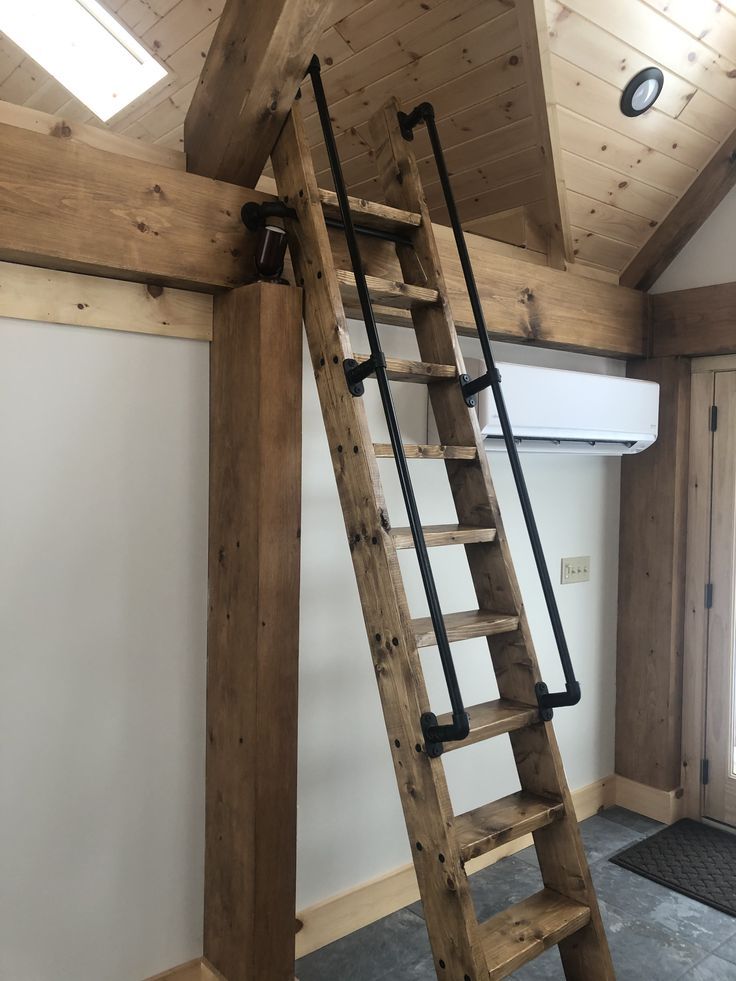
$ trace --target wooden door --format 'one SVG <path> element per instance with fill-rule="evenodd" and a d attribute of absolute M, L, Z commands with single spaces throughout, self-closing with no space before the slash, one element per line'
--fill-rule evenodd
<path fill-rule="evenodd" d="M 717 412 L 713 434 L 711 516 L 710 585 L 706 587 L 706 605 L 708 609 L 706 720 L 705 733 L 704 816 L 736 828 L 736 505 L 736 371 L 716 371 L 714 378 L 714 402 Z"/>

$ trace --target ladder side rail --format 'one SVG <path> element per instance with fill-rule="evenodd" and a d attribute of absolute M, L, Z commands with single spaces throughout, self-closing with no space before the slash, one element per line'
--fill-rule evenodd
<path fill-rule="evenodd" d="M 355 396 L 363 395 L 363 379 L 374 372 L 376 379 L 392 445 L 401 489 L 415 546 L 417 560 L 428 605 L 451 705 L 453 722 L 449 725 L 438 726 L 436 716 L 429 711 L 422 716 L 422 725 L 428 754 L 436 756 L 441 754 L 443 742 L 464 740 L 469 734 L 469 725 L 436 586 L 390 387 L 385 356 L 383 352 L 365 274 L 323 84 L 319 59 L 315 55 L 310 63 L 309 70 L 347 243 L 368 338 L 371 358 L 359 366 L 354 360 L 345 363 L 346 376 L 351 393 Z"/>
<path fill-rule="evenodd" d="M 484 375 L 474 380 L 465 375 L 461 378 L 462 390 L 469 406 L 475 406 L 477 393 L 489 386 L 492 391 L 513 476 L 564 675 L 566 691 L 550 693 L 544 681 L 537 682 L 536 693 L 543 719 L 550 720 L 555 707 L 574 706 L 581 700 L 581 687 L 576 677 L 529 493 L 501 386 L 501 378 L 496 366 L 474 274 L 456 204 L 432 105 L 425 101 L 408 114 L 400 112 L 398 116 L 402 136 L 409 141 L 413 139 L 413 128 L 423 121 L 427 130 L 453 232 L 487 370 Z"/>

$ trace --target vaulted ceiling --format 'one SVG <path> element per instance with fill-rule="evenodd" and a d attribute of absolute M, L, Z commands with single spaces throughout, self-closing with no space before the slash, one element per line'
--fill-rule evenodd
<path fill-rule="evenodd" d="M 396 94 L 407 107 L 425 99 L 434 103 L 463 223 L 471 230 L 543 252 L 547 242 L 540 230 L 550 214 L 549 154 L 539 153 L 549 122 L 572 259 L 605 276 L 620 275 L 736 127 L 736 0 L 538 0 L 539 46 L 549 70 L 545 79 L 549 118 L 541 119 L 526 22 L 511 0 L 334 0 L 333 22 L 318 46 L 346 176 L 354 194 L 380 198 L 367 141 L 367 119 L 389 97 Z M 107 6 L 170 68 L 170 77 L 112 120 L 110 129 L 141 140 L 182 148 L 184 119 L 225 0 L 106 0 Z M 0 99 L 80 121 L 95 122 L 93 115 L 7 39 L 0 37 Z M 655 108 L 635 120 L 622 116 L 618 107 L 621 89 L 638 68 L 657 64 L 666 76 L 662 95 Z M 416 145 L 432 215 L 444 221 L 444 206 L 425 135 L 419 132 Z M 308 89 L 303 93 L 307 127 L 315 152 L 320 184 L 329 185 L 329 174 L 314 106 Z"/>

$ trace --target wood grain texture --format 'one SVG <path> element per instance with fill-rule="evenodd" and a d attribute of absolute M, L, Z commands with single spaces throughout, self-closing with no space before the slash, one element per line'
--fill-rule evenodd
<path fill-rule="evenodd" d="M 498 699 L 467 707 L 470 724 L 470 733 L 464 744 L 451 743 L 446 746 L 446 751 L 451 751 L 475 743 L 536 724 L 539 720 L 538 708 L 504 699 Z M 438 720 L 440 724 L 448 724 L 453 720 L 450 713 L 439 716 Z"/>
<path fill-rule="evenodd" d="M 617 662 L 616 737 L 616 773 L 629 779 L 664 791 L 678 787 L 680 782 L 681 715 L 689 417 L 690 407 L 690 364 L 686 359 L 660 358 L 629 364 L 628 376 L 660 383 L 660 412 L 658 441 L 644 453 L 622 459 Z"/>
<path fill-rule="evenodd" d="M 211 428 L 205 874 L 204 954 L 229 981 L 293 981 L 296 862 L 296 813 L 301 459 L 302 293 L 298 288 L 256 283 L 218 297 L 215 304 L 215 333 L 211 361 Z M 276 389 L 270 382 L 275 363 L 279 363 L 283 384 Z"/>
<path fill-rule="evenodd" d="M 590 920 L 590 911 L 584 906 L 568 899 L 549 889 L 545 889 L 496 916 L 483 927 L 483 941 L 489 965 L 491 981 L 499 981 L 536 957 L 546 949 L 561 942 L 587 925 Z"/>
<path fill-rule="evenodd" d="M 517 627 L 488 637 L 488 647 L 501 698 L 529 706 L 536 704 L 535 685 L 541 678 L 534 645 L 490 473 L 476 414 L 468 409 L 457 387 L 430 386 L 429 395 L 440 439 L 446 443 L 475 444 L 479 455 L 474 464 L 445 461 L 458 519 L 462 523 L 486 523 L 496 528 L 495 542 L 467 547 L 466 555 L 479 609 L 518 619 Z M 534 839 L 544 886 L 587 908 L 588 918 L 573 938 L 561 937 L 558 944 L 565 971 L 570 981 L 588 981 L 592 976 L 603 981 L 613 981 L 613 966 L 554 731 L 550 724 L 538 724 L 512 731 L 511 742 L 522 790 L 563 802 L 565 812 L 560 821 L 535 832 Z M 415 234 L 412 249 L 400 247 L 399 256 L 406 282 L 421 274 L 443 299 L 441 306 L 416 308 L 411 311 L 421 358 L 448 364 L 454 358 L 460 374 L 464 373 L 464 361 L 453 323 L 440 255 L 430 221 L 415 158 L 399 130 L 395 103 L 390 103 L 371 122 L 371 133 L 383 189 L 390 204 L 422 213 L 423 222 Z M 495 969 L 492 951 L 485 947 L 487 969 Z"/>
<path fill-rule="evenodd" d="M 567 213 L 567 203 L 554 91 L 545 0 L 517 0 L 516 8 L 527 74 L 527 83 L 532 110 L 537 126 L 538 144 L 536 148 L 543 176 L 545 197 L 542 225 L 548 235 L 550 263 L 563 270 L 566 261 L 574 261 L 572 236 Z"/>
<path fill-rule="evenodd" d="M 489 542 L 495 539 L 495 528 L 466 526 L 455 524 L 453 525 L 424 525 L 423 530 L 426 543 L 428 547 L 446 546 L 461 544 L 472 544 L 482 542 Z M 410 527 L 404 528 L 391 528 L 391 534 L 397 549 L 410 548 L 415 547 Z"/>
<path fill-rule="evenodd" d="M 646 290 L 650 288 L 728 193 L 736 184 L 736 130 L 718 149 L 712 159 L 690 186 L 644 246 L 627 266 L 621 277 L 621 284 Z"/>
<path fill-rule="evenodd" d="M 651 295 L 651 333 L 652 355 L 656 357 L 679 356 L 704 356 L 736 353 L 736 282 L 692 289 Z"/>
<path fill-rule="evenodd" d="M 691 384 L 691 403 L 688 481 L 687 554 L 685 597 L 682 751 L 682 783 L 684 791 L 683 814 L 698 821 L 702 818 L 703 788 L 700 763 L 705 757 L 706 681 L 708 632 L 708 614 L 704 601 L 705 584 L 710 582 L 713 439 L 710 430 L 711 409 L 715 401 L 715 371 L 693 372 Z"/>
<path fill-rule="evenodd" d="M 0 316 L 29 321 L 106 329 L 204 341 L 212 340 L 213 298 L 207 294 L 190 292 L 9 263 L 0 262 Z"/>
<path fill-rule="evenodd" d="M 476 610 L 466 612 L 446 613 L 444 617 L 448 638 L 452 642 L 516 631 L 519 623 L 518 617 L 502 615 L 488 611 Z M 433 646 L 437 643 L 430 617 L 411 620 L 411 629 L 415 632 L 416 642 L 419 647 Z"/>
<path fill-rule="evenodd" d="M 476 808 L 456 818 L 455 829 L 464 860 L 469 861 L 503 844 L 544 827 L 563 815 L 564 809 L 562 803 L 535 797 L 535 795 L 521 791 L 490 803 Z"/>
<path fill-rule="evenodd" d="M 332 0 L 227 0 L 184 123 L 184 138 L 189 170 L 200 175 L 253 187 L 260 176 L 299 89 L 332 7 Z"/>
<path fill-rule="evenodd" d="M 167 285 L 205 289 L 233 287 L 252 277 L 252 243 L 240 220 L 240 207 L 248 200 L 262 201 L 265 195 L 147 162 L 62 140 L 0 123 L 3 152 L 0 156 L 0 208 L 4 217 L 0 260 Z"/>

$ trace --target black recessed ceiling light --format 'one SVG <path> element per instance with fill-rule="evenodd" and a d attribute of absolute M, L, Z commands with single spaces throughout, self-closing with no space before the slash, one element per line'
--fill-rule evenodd
<path fill-rule="evenodd" d="M 656 101 L 661 93 L 664 82 L 664 76 L 660 69 L 653 67 L 649 67 L 638 72 L 627 85 L 622 94 L 620 107 L 623 114 L 630 117 L 636 117 L 647 111 Z"/>

